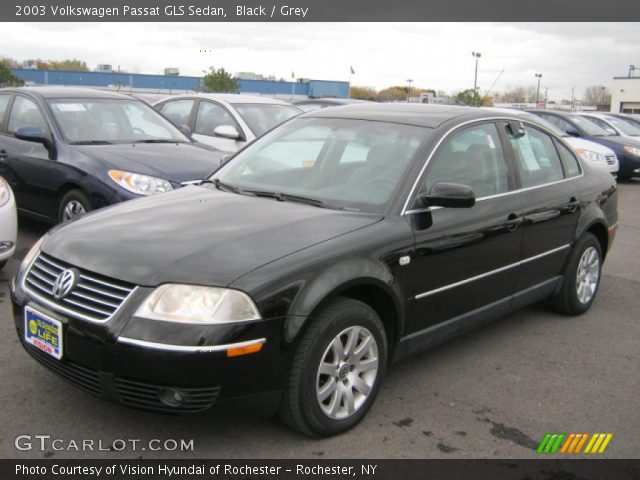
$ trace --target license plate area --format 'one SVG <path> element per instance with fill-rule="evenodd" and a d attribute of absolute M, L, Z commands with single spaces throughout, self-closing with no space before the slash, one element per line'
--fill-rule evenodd
<path fill-rule="evenodd" d="M 63 357 L 63 328 L 61 322 L 27 305 L 24 311 L 24 337 L 26 342 L 44 352 L 59 360 Z"/>

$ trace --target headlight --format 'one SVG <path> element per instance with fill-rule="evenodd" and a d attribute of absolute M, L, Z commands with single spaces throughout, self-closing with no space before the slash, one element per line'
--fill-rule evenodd
<path fill-rule="evenodd" d="M 117 170 L 110 170 L 108 173 L 111 179 L 120 186 L 133 193 L 147 196 L 166 192 L 174 189 L 168 181 L 158 178 L 140 174 Z"/>
<path fill-rule="evenodd" d="M 21 285 L 22 281 L 27 269 L 31 264 L 39 252 L 42 244 L 47 235 L 46 234 L 36 241 L 23 259 L 18 272 L 15 283 L 17 285 Z"/>
<path fill-rule="evenodd" d="M 629 146 L 624 146 L 624 150 L 634 155 L 639 156 L 640 156 L 640 148 L 637 148 Z"/>
<path fill-rule="evenodd" d="M 11 196 L 11 191 L 9 186 L 2 176 L 1 178 L 0 176 L 0 207 L 1 207 L 7 204 Z"/>
<path fill-rule="evenodd" d="M 256 306 L 247 294 L 236 290 L 214 287 L 173 284 L 165 284 L 155 289 L 138 309 L 134 316 L 150 319 L 184 323 L 219 324 L 255 320 L 261 318 Z"/>
<path fill-rule="evenodd" d="M 605 156 L 599 153 L 593 151 L 580 148 L 576 148 L 575 150 L 582 159 L 588 161 L 604 163 L 607 163 L 607 160 Z"/>

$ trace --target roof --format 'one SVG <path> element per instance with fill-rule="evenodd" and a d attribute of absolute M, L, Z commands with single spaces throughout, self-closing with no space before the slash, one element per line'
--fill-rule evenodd
<path fill-rule="evenodd" d="M 206 98 L 226 102 L 232 104 L 239 104 L 243 103 L 248 104 L 267 104 L 290 105 L 290 103 L 271 97 L 264 97 L 255 95 L 251 95 L 227 93 L 192 93 L 190 94 L 185 94 L 168 96 L 162 100 L 181 98 Z"/>
<path fill-rule="evenodd" d="M 553 110 L 537 109 L 529 109 L 531 110 L 526 110 L 527 112 L 536 113 L 543 113 L 560 116 L 561 117 L 565 117 L 578 116 L 582 113 L 589 113 L 587 112 L 565 111 Z"/>
<path fill-rule="evenodd" d="M 372 103 L 341 106 L 311 111 L 300 116 L 307 118 L 342 118 L 370 120 L 413 125 L 431 128 L 436 128 L 448 120 L 465 117 L 470 120 L 478 118 L 491 118 L 496 117 L 496 112 L 492 112 L 479 108 L 460 106 L 424 104 L 398 103 Z M 518 118 L 517 114 L 499 112 L 498 116 L 506 118 Z"/>
<path fill-rule="evenodd" d="M 330 97 L 326 98 L 322 97 L 320 98 L 311 98 L 303 100 L 297 101 L 293 104 L 299 105 L 319 103 L 325 103 L 339 105 L 344 105 L 364 103 L 373 103 L 367 100 L 347 98 L 336 98 Z"/>
<path fill-rule="evenodd" d="M 35 94 L 45 98 L 101 98 L 124 99 L 131 100 L 131 97 L 115 92 L 111 91 L 77 87 L 55 87 L 29 87 L 9 88 L 5 90 L 20 91 Z"/>

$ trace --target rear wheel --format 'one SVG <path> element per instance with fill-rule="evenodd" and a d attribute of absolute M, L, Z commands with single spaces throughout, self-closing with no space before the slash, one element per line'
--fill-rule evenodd
<path fill-rule="evenodd" d="M 62 198 L 59 204 L 58 215 L 58 222 L 60 223 L 77 219 L 92 210 L 91 204 L 85 193 L 78 189 L 74 189 L 66 193 Z"/>
<path fill-rule="evenodd" d="M 600 282 L 602 263 L 602 252 L 600 244 L 596 237 L 590 233 L 585 233 L 578 241 L 569 258 L 565 271 L 563 286 L 560 291 L 552 297 L 552 304 L 557 311 L 569 315 L 578 315 L 587 311 L 594 301 Z"/>
<path fill-rule="evenodd" d="M 305 333 L 294 356 L 280 411 L 280 418 L 293 429 L 310 436 L 326 436 L 340 433 L 352 427 L 362 419 L 376 397 L 384 375 L 387 358 L 387 343 L 383 324 L 376 312 L 363 302 L 346 298 L 339 298 L 320 312 Z"/>

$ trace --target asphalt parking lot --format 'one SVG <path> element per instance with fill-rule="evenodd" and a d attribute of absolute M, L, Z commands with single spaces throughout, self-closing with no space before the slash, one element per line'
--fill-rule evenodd
<path fill-rule="evenodd" d="M 593 308 L 582 317 L 569 318 L 552 313 L 540 305 L 532 306 L 393 367 L 373 408 L 358 426 L 342 436 L 320 440 L 308 439 L 288 430 L 277 419 L 256 417 L 249 414 L 172 417 L 132 410 L 97 399 L 64 382 L 31 359 L 23 350 L 15 334 L 7 285 L 31 244 L 46 228 L 21 219 L 18 252 L 0 274 L 0 418 L 3 434 L 0 438 L 0 458 L 157 458 L 161 457 L 230 458 L 535 458 L 537 445 L 546 432 L 612 432 L 613 438 L 604 456 L 611 458 L 636 458 L 640 450 L 640 413 L 637 402 L 640 397 L 640 255 L 637 248 L 640 235 L 640 181 L 620 183 L 620 225 L 616 241 L 605 264 L 600 290 Z M 142 445 L 152 439 L 194 439 L 194 451 L 87 451 L 17 451 L 13 439 L 20 434 L 44 434 L 67 441 L 90 439 L 109 445 L 116 439 L 140 439 Z"/>

